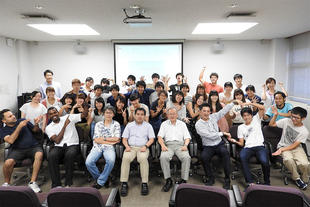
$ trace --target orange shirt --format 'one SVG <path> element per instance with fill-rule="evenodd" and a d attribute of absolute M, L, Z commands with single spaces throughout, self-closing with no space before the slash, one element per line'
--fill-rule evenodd
<path fill-rule="evenodd" d="M 219 85 L 215 84 L 217 85 L 214 85 L 208 82 L 204 82 L 203 84 L 205 88 L 206 93 L 209 94 L 210 92 L 210 91 L 214 90 L 218 92 L 219 94 L 223 92 L 224 92 L 223 87 Z"/>

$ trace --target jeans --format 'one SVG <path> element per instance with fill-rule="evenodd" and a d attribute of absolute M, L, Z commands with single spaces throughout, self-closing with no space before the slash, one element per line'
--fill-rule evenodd
<path fill-rule="evenodd" d="M 270 184 L 270 168 L 268 156 L 268 153 L 265 147 L 263 146 L 256 146 L 258 147 L 247 148 L 243 148 L 240 153 L 240 157 L 242 165 L 243 171 L 245 177 L 245 181 L 248 183 L 253 183 L 253 181 L 249 167 L 248 163 L 250 158 L 253 156 L 257 156 L 256 157 L 260 163 L 261 163 L 264 176 L 264 180 L 265 184 Z"/>
<path fill-rule="evenodd" d="M 51 149 L 48 161 L 48 165 L 51 178 L 52 182 L 52 188 L 59 186 L 61 186 L 60 172 L 59 165 L 60 160 L 62 159 L 64 160 L 65 170 L 65 185 L 69 185 L 70 187 L 73 183 L 72 180 L 73 176 L 74 162 L 75 158 L 79 152 L 80 148 L 79 149 L 79 145 L 71 145 L 73 146 L 63 147 L 58 147 L 56 146 Z"/>
<path fill-rule="evenodd" d="M 214 178 L 211 167 L 211 160 L 214 155 L 218 155 L 221 159 L 222 157 L 224 171 L 225 175 L 225 179 L 229 179 L 231 170 L 230 158 L 229 153 L 224 143 L 224 141 L 221 141 L 218 145 L 212 146 L 203 146 L 203 150 L 201 154 L 201 156 L 203 163 L 204 169 L 206 176 L 210 179 L 214 179 Z"/>
<path fill-rule="evenodd" d="M 100 146 L 94 145 L 86 160 L 86 166 L 88 170 L 94 179 L 97 180 L 97 183 L 102 186 L 105 184 L 114 166 L 116 154 L 115 155 L 115 150 L 113 146 Z M 96 162 L 103 156 L 106 162 L 103 172 L 100 173 L 96 165 Z"/>
<path fill-rule="evenodd" d="M 96 123 L 94 122 L 92 122 L 90 126 L 90 129 L 91 139 L 93 139 L 95 127 Z"/>

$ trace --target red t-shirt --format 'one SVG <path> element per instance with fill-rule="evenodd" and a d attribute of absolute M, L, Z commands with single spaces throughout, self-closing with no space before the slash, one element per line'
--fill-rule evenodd
<path fill-rule="evenodd" d="M 219 94 L 223 92 L 224 92 L 223 87 L 219 85 L 215 84 L 217 85 L 214 85 L 208 82 L 204 82 L 203 84 L 205 88 L 206 93 L 208 93 L 209 95 L 210 91 L 214 90 L 218 92 Z"/>

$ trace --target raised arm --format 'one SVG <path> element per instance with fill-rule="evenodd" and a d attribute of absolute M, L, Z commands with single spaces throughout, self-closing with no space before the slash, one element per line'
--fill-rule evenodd
<path fill-rule="evenodd" d="M 279 85 L 283 93 L 287 96 L 288 96 L 288 94 L 284 87 L 284 86 L 283 82 L 280 82 Z"/>
<path fill-rule="evenodd" d="M 69 117 L 69 115 L 64 124 L 64 125 L 58 135 L 55 135 L 49 138 L 56 143 L 57 144 L 58 144 L 62 141 L 65 131 L 66 128 L 70 122 Z"/>
<path fill-rule="evenodd" d="M 204 66 L 202 70 L 203 71 L 201 71 L 199 76 L 199 80 L 201 83 L 202 85 L 204 83 L 203 79 L 204 73 L 206 68 Z"/>
<path fill-rule="evenodd" d="M 262 87 L 263 88 L 262 97 L 261 96 L 262 100 L 266 101 L 265 100 L 267 99 L 266 94 L 266 86 L 264 83 Z"/>

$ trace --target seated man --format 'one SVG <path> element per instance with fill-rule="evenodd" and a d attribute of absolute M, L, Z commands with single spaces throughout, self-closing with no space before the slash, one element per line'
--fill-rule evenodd
<path fill-rule="evenodd" d="M 208 178 L 206 185 L 213 185 L 215 182 L 210 163 L 213 156 L 216 155 L 220 156 L 222 158 L 223 162 L 225 177 L 223 188 L 228 189 L 230 188 L 230 170 L 231 172 L 230 156 L 228 151 L 222 138 L 223 135 L 229 137 L 231 137 L 230 133 L 223 132 L 219 132 L 219 128 L 217 122 L 229 112 L 233 108 L 234 104 L 238 104 L 238 101 L 234 100 L 233 103 L 226 105 L 223 109 L 216 113 L 211 114 L 211 106 L 206 103 L 200 105 L 200 115 L 201 119 L 196 122 L 195 127 L 197 132 L 200 136 L 202 140 L 203 150 L 201 156 L 203 163 L 205 173 Z"/>
<path fill-rule="evenodd" d="M 251 156 L 255 155 L 258 161 L 261 163 L 264 176 L 264 185 L 270 185 L 270 168 L 267 149 L 264 146 L 264 139 L 262 131 L 261 122 L 264 115 L 264 106 L 260 104 L 254 103 L 244 103 L 244 105 L 250 105 L 258 108 L 259 112 L 253 117 L 253 110 L 249 107 L 242 108 L 241 113 L 242 118 L 246 122 L 238 127 L 238 141 L 234 139 L 229 138 L 228 140 L 232 142 L 237 144 L 243 148 L 240 153 L 240 157 L 244 176 L 247 184 L 249 185 L 253 184 L 253 180 L 248 164 L 249 160 Z"/>
<path fill-rule="evenodd" d="M 141 195 L 147 195 L 149 191 L 148 192 L 148 187 L 149 165 L 148 160 L 149 152 L 149 148 L 154 141 L 155 135 L 152 126 L 148 123 L 144 121 L 146 112 L 144 108 L 137 108 L 135 111 L 135 121 L 128 124 L 127 125 L 122 135 L 123 139 L 123 144 L 126 148 L 123 155 L 121 167 L 121 172 L 120 181 L 122 182 L 121 191 L 121 196 L 127 196 L 128 190 L 128 183 L 127 185 L 128 180 L 130 167 L 130 163 L 137 157 L 137 161 L 139 162 L 140 166 L 140 173 L 142 178 Z"/>
<path fill-rule="evenodd" d="M 120 141 L 120 124 L 112 119 L 115 114 L 115 110 L 112 106 L 108 106 L 103 110 L 104 117 L 104 121 L 101 121 L 95 124 L 95 131 L 93 139 L 93 146 L 90 152 L 87 157 L 86 162 L 86 166 L 91 175 L 95 179 L 95 183 L 92 187 L 99 189 L 104 186 L 107 181 L 110 174 L 114 166 L 116 154 L 115 156 L 115 148 L 112 146 Z M 106 162 L 104 169 L 102 173 L 100 173 L 96 165 L 96 161 L 103 156 Z"/>
<path fill-rule="evenodd" d="M 135 120 L 135 110 L 138 108 L 143 108 L 145 111 L 146 112 L 144 117 L 144 121 L 149 122 L 149 110 L 148 106 L 140 102 L 139 96 L 136 94 L 131 94 L 129 99 L 131 104 L 128 108 L 129 116 L 129 122 L 131 122 Z"/>
<path fill-rule="evenodd" d="M 286 103 L 286 97 L 285 93 L 281 92 L 282 91 L 277 91 L 274 95 L 275 105 L 277 109 L 278 113 L 278 115 L 275 121 L 277 121 L 284 118 L 289 118 L 291 115 L 291 111 L 293 107 L 292 104 L 288 103 Z M 268 120 L 272 118 L 274 114 L 272 113 L 272 109 L 270 106 L 267 110 L 266 114 L 264 116 L 264 120 Z"/>
<path fill-rule="evenodd" d="M 163 192 L 168 192 L 172 185 L 172 181 L 170 171 L 170 161 L 175 153 L 178 158 L 179 158 L 182 163 L 181 172 L 181 176 L 182 180 L 181 183 L 185 183 L 188 179 L 189 175 L 189 171 L 191 162 L 191 158 L 188 152 L 188 145 L 190 141 L 191 137 L 185 123 L 177 119 L 178 114 L 176 108 L 169 108 L 167 112 L 169 120 L 163 122 L 160 128 L 158 135 L 158 141 L 161 146 L 162 151 L 161 152 L 160 161 L 166 183 L 163 187 Z"/>
<path fill-rule="evenodd" d="M 301 143 L 305 143 L 309 135 L 309 132 L 303 123 L 307 116 L 307 111 L 301 107 L 297 107 L 293 108 L 291 112 L 292 114 L 290 119 L 282 119 L 278 121 L 275 121 L 279 113 L 277 109 L 273 106 L 272 111 L 274 115 L 269 124 L 271 126 L 279 127 L 283 129 L 281 139 L 277 146 L 278 150 L 272 154 L 273 156 L 280 155 L 282 156 L 284 164 L 292 174 L 292 178 L 296 183 L 298 187 L 305 190 L 309 181 L 309 162 L 306 154 L 301 145 Z M 301 176 L 299 175 L 298 170 L 301 172 Z"/>
<path fill-rule="evenodd" d="M 33 191 L 37 193 L 42 191 L 37 184 L 36 181 L 43 158 L 43 151 L 38 140 L 34 137 L 33 132 L 40 132 L 39 124 L 40 120 L 39 118 L 35 119 L 35 125 L 31 124 L 29 120 L 21 119 L 17 120 L 13 113 L 9 109 L 5 109 L 0 112 L 0 118 L 5 125 L 0 132 L 0 138 L 11 145 L 10 150 L 8 156 L 5 161 L 3 167 L 4 183 L 2 186 L 10 186 L 10 180 L 13 170 L 15 164 L 18 163 L 27 158 L 33 159 L 33 170 L 31 179 L 28 185 Z"/>
<path fill-rule="evenodd" d="M 48 162 L 49 170 L 52 181 L 52 188 L 59 186 L 61 186 L 61 182 L 59 168 L 59 163 L 61 159 L 64 159 L 65 171 L 65 186 L 71 186 L 72 182 L 74 162 L 76 156 L 80 150 L 79 145 L 79 139 L 77 131 L 75 127 L 75 123 L 80 122 L 82 118 L 87 116 L 88 111 L 84 111 L 80 114 L 70 114 L 59 117 L 58 110 L 54 107 L 48 108 L 48 114 L 49 118 L 52 122 L 46 127 L 46 133 L 51 141 L 55 142 L 55 146 L 50 150 L 49 155 Z"/>

